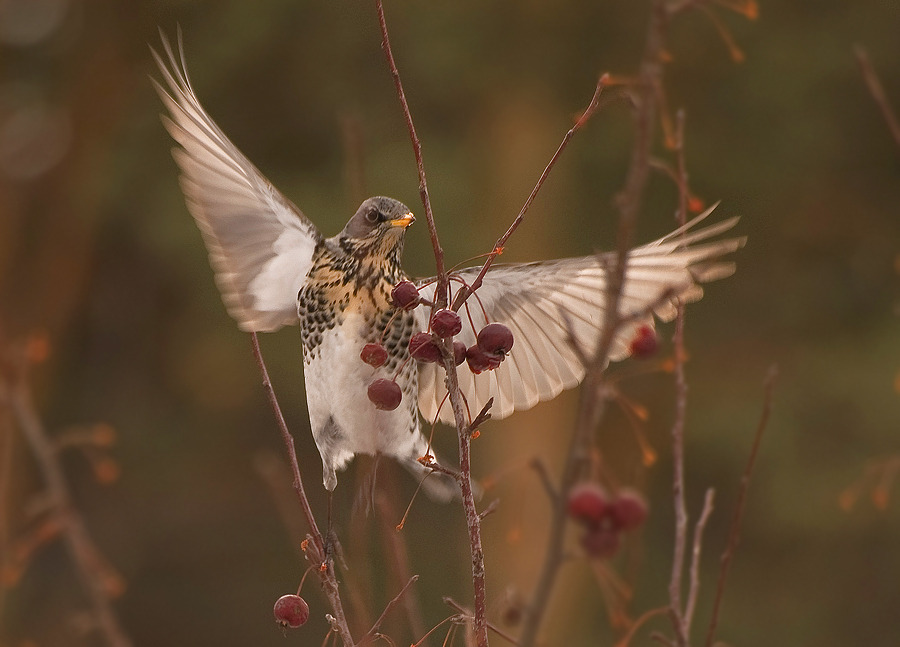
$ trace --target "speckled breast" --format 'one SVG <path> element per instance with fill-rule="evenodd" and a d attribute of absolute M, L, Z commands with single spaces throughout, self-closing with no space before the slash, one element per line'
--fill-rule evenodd
<path fill-rule="evenodd" d="M 350 254 L 346 254 L 322 244 L 317 250 L 305 285 L 298 295 L 298 311 L 305 364 L 315 360 L 321 345 L 331 330 L 340 329 L 338 333 L 350 337 L 347 342 L 358 343 L 360 350 L 365 343 L 381 343 L 388 352 L 388 360 L 384 368 L 388 372 L 393 372 L 408 358 L 408 343 L 414 329 L 414 315 L 409 312 L 395 310 L 391 304 L 390 293 L 396 283 L 406 278 L 401 269 L 389 263 L 374 263 Z"/>

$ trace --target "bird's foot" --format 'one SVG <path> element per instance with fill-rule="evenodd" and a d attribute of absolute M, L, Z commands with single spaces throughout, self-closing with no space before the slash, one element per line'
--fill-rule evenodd
<path fill-rule="evenodd" d="M 339 564 L 343 570 L 349 570 L 345 560 L 342 547 L 337 535 L 333 529 L 329 529 L 324 539 L 325 549 L 325 560 L 322 566 L 326 568 L 335 563 Z"/>

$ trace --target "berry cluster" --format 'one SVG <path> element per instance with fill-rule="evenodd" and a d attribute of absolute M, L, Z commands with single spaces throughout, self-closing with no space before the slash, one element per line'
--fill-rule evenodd
<path fill-rule="evenodd" d="M 489 323 L 478 333 L 476 343 L 469 348 L 462 342 L 455 339 L 452 343 L 454 360 L 457 367 L 466 361 L 470 370 L 476 374 L 498 368 L 512 348 L 514 336 L 507 326 L 497 323 Z M 430 321 L 430 332 L 424 331 L 413 334 L 408 345 L 410 356 L 417 361 L 425 363 L 439 363 L 443 359 L 438 342 L 442 339 L 451 339 L 462 331 L 462 321 L 458 313 L 450 309 L 444 308 L 433 311 Z M 395 410 L 403 399 L 401 390 L 394 380 L 378 378 L 369 385 L 367 393 L 370 400 L 379 410 Z M 411 281 L 401 281 L 391 290 L 392 305 L 399 310 L 410 311 L 423 302 L 417 289 Z M 376 368 L 385 364 L 388 356 L 386 350 L 381 344 L 369 343 L 364 346 L 360 355 L 362 361 Z"/>
<path fill-rule="evenodd" d="M 591 558 L 609 558 L 615 555 L 621 544 L 621 533 L 633 530 L 641 526 L 646 519 L 648 512 L 647 503 L 639 493 L 628 488 L 624 488 L 611 497 L 602 487 L 594 483 L 586 482 L 576 486 L 571 490 L 568 500 L 568 515 L 585 527 L 586 531 L 581 538 L 581 545 Z"/>

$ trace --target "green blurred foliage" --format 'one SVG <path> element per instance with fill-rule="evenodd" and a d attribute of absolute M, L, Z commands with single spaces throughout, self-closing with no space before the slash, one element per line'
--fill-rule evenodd
<path fill-rule="evenodd" d="M 270 617 L 274 599 L 295 589 L 305 566 L 254 463 L 260 452 L 283 452 L 244 336 L 221 305 L 198 233 L 184 206 L 148 74 L 156 74 L 146 46 L 181 24 L 191 76 L 206 108 L 250 159 L 329 236 L 341 228 L 361 197 L 347 170 L 360 162 L 365 193 L 392 195 L 419 210 L 415 166 L 370 3 L 292 1 L 144 2 L 7 0 L 0 7 L 0 282 L 0 320 L 7 339 L 43 331 L 53 354 L 34 374 L 35 393 L 49 428 L 101 421 L 115 426 L 121 479 L 102 488 L 80 455 L 65 457 L 76 500 L 106 557 L 123 573 L 129 588 L 115 606 L 137 645 L 280 645 L 286 642 Z M 867 489 L 851 512 L 839 509 L 839 494 L 862 477 L 867 463 L 900 453 L 897 381 L 900 362 L 897 291 L 900 256 L 900 154 L 855 65 L 852 46 L 865 45 L 894 105 L 900 107 L 899 2 L 783 1 L 763 4 L 756 22 L 714 7 L 746 58 L 738 64 L 704 12 L 688 11 L 670 26 L 665 88 L 670 108 L 687 111 L 686 151 L 693 190 L 708 202 L 723 200 L 714 218 L 742 215 L 738 232 L 750 236 L 734 277 L 708 287 L 706 299 L 688 310 L 688 498 L 695 516 L 707 486 L 717 489 L 717 507 L 706 537 L 698 629 L 707 622 L 716 572 L 739 481 L 762 404 L 762 380 L 773 361 L 782 367 L 774 411 L 751 490 L 741 544 L 729 581 L 719 636 L 734 645 L 896 645 L 900 576 L 900 502 L 895 491 L 885 510 L 874 509 Z M 599 72 L 634 75 L 643 47 L 648 12 L 645 2 L 387 3 L 394 50 L 421 140 L 438 226 L 451 264 L 486 251 L 513 218 L 565 131 L 589 99 Z M 533 473 L 512 467 L 540 453 L 556 471 L 570 432 L 577 395 L 572 392 L 506 422 L 486 424 L 475 446 L 477 477 L 502 473 L 500 510 L 484 523 L 491 617 L 500 616 L 508 586 L 529 593 L 543 549 L 547 508 Z M 611 200 L 623 183 L 633 136 L 628 106 L 614 99 L 576 136 L 504 254 L 505 262 L 552 258 L 612 247 L 616 211 Z M 621 383 L 625 394 L 651 411 L 645 430 L 661 461 L 645 471 L 627 421 L 614 406 L 599 439 L 612 471 L 647 488 L 653 512 L 647 529 L 620 561 L 635 591 L 634 612 L 664 605 L 673 545 L 668 434 L 674 410 L 671 377 L 653 372 Z M 99 645 L 73 630 L 73 616 L 86 602 L 63 550 L 53 545 L 36 557 L 1 609 L 0 644 Z M 468 549 L 460 510 L 418 499 L 404 532 L 427 625 L 446 617 L 441 595 L 469 600 Z M 358 496 L 372 464 L 361 460 L 340 480 L 337 521 L 352 569 L 342 577 L 369 609 L 349 596 L 357 633 L 402 586 L 384 549 L 382 533 Z M 313 505 L 325 517 L 319 458 L 307 430 L 298 334 L 291 329 L 262 339 L 274 382 L 295 435 Z M 545 633 L 548 644 L 591 645 L 612 643 L 595 574 L 574 560 L 565 570 Z M 669 179 L 657 173 L 648 186 L 639 237 L 643 242 L 672 229 L 676 192 Z M 305 588 L 314 619 L 286 639 L 292 644 L 321 644 L 326 608 L 310 579 Z M 411 229 L 405 261 L 412 274 L 431 274 L 433 262 L 424 225 Z M 403 471 L 382 463 L 378 483 L 392 493 L 397 523 L 414 485 Z M 12 493 L 28 492 L 40 480 L 22 442 L 15 447 Z M 413 641 L 398 612 L 385 628 L 400 641 Z M 453 433 L 441 428 L 437 444 L 452 456 Z M 5 510 L 14 528 L 24 523 L 21 510 Z M 362 136 L 359 148 L 343 143 L 354 131 Z M 11 122 L 14 115 L 41 116 L 35 122 Z"/>

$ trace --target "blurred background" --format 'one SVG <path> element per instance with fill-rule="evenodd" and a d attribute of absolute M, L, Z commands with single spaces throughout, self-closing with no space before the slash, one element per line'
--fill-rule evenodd
<path fill-rule="evenodd" d="M 124 579 L 114 610 L 134 645 L 321 645 L 327 605 L 312 579 L 303 587 L 313 619 L 285 638 L 271 619 L 277 597 L 295 591 L 305 567 L 295 539 L 300 513 L 270 488 L 285 455 L 245 336 L 224 313 L 198 232 L 183 203 L 150 75 L 157 75 L 146 44 L 159 47 L 158 25 L 172 36 L 180 23 L 194 85 L 207 110 L 250 159 L 329 236 L 337 232 L 365 195 L 393 195 L 420 213 L 414 158 L 382 51 L 374 7 L 369 2 L 241 1 L 1 0 L 0 5 L 0 326 L 5 340 L 31 339 L 47 358 L 33 368 L 30 388 L 50 433 L 101 423 L 116 431 L 116 445 L 61 454 L 73 498 L 103 555 Z M 688 504 L 696 518 L 706 487 L 716 488 L 716 509 L 706 534 L 696 640 L 705 635 L 718 563 L 763 398 L 763 380 L 772 362 L 781 367 L 773 411 L 751 488 L 740 547 L 727 586 L 719 637 L 733 645 L 897 645 L 900 580 L 900 486 L 891 488 L 891 459 L 900 453 L 900 337 L 897 326 L 900 261 L 900 152 L 858 70 L 852 47 L 865 46 L 894 106 L 900 106 L 900 1 L 783 0 L 762 3 L 754 21 L 718 2 L 680 16 L 670 27 L 665 86 L 669 107 L 686 111 L 686 154 L 693 191 L 707 202 L 722 201 L 712 219 L 741 215 L 737 233 L 750 236 L 734 277 L 708 286 L 704 300 L 688 309 Z M 451 265 L 488 250 L 517 212 L 560 139 L 589 100 L 600 72 L 634 76 L 645 43 L 647 2 L 466 2 L 387 2 L 393 47 L 420 136 L 439 230 Z M 484 524 L 490 618 L 516 634 L 511 600 L 529 595 L 544 552 L 548 507 L 535 475 L 522 465 L 539 454 L 557 475 L 573 425 L 576 391 L 506 421 L 486 424 L 474 446 L 476 476 L 497 483 L 482 503 L 499 496 L 500 508 Z M 571 143 L 503 257 L 504 262 L 547 259 L 612 248 L 617 212 L 612 201 L 625 177 L 633 135 L 628 103 L 613 99 Z M 621 392 L 650 415 L 640 426 L 660 460 L 645 468 L 630 419 L 614 404 L 599 436 L 607 467 L 620 481 L 645 489 L 652 510 L 648 524 L 615 562 L 634 593 L 631 615 L 666 604 L 673 530 L 669 434 L 674 408 L 672 376 L 634 360 L 618 368 Z M 336 521 L 351 569 L 341 575 L 358 635 L 402 585 L 386 546 L 413 490 L 412 478 L 383 460 L 376 481 L 388 502 L 368 517 L 358 499 L 372 463 L 361 459 L 340 479 Z M 0 604 L 0 645 L 103 645 L 85 626 L 86 597 L 65 548 L 56 540 L 27 557 L 22 574 L 6 572 Z M 448 616 L 441 595 L 471 602 L 468 550 L 461 510 L 419 498 L 402 533 L 426 627 Z M 548 645 L 612 644 L 597 570 L 576 557 L 563 570 L 543 635 Z M 294 434 L 312 504 L 324 523 L 320 460 L 308 432 L 298 331 L 288 329 L 261 339 L 275 386 Z M 1 508 L 7 567 L 16 541 L 34 528 L 43 480 L 27 446 L 5 421 Z M 677 193 L 670 179 L 657 172 L 647 190 L 637 239 L 646 242 L 672 229 Z M 409 233 L 404 263 L 415 276 L 434 273 L 426 228 L 422 219 Z M 383 628 L 400 644 L 416 640 L 397 611 Z M 436 442 L 444 455 L 454 456 L 453 432 L 441 427 Z M 666 325 L 660 357 L 671 355 L 671 325 Z M 645 630 L 633 644 L 653 644 Z M 658 136 L 655 152 L 671 159 Z"/>

